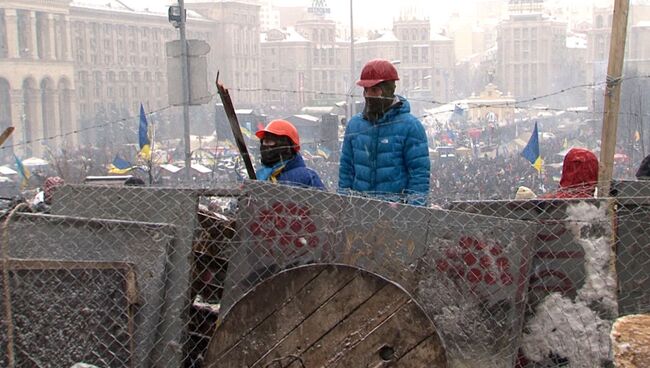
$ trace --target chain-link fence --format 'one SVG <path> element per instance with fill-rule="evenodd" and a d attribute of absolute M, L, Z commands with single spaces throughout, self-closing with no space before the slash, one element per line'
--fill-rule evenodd
<path fill-rule="evenodd" d="M 417 345 L 431 342 L 416 336 L 420 329 L 399 321 L 402 345 L 386 346 L 381 326 L 389 326 L 401 297 L 412 301 L 430 320 L 444 348 L 448 367 L 604 367 L 612 360 L 609 333 L 616 316 L 650 312 L 650 238 L 646 224 L 650 203 L 650 186 L 641 182 L 615 182 L 612 198 L 592 199 L 452 202 L 443 209 L 412 206 L 373 199 L 252 181 L 229 189 L 172 189 L 147 187 L 63 186 L 56 189 L 49 213 L 32 213 L 24 203 L 7 211 L 2 218 L 2 323 L 0 367 L 70 367 L 80 362 L 101 367 L 284 367 L 341 366 L 361 349 L 377 352 L 385 362 L 412 362 Z M 277 289 L 269 287 L 280 274 L 308 264 L 342 264 L 370 272 L 397 285 L 408 296 L 360 280 L 362 272 L 331 278 L 296 278 Z M 218 326 L 227 326 L 239 336 L 210 341 Z M 364 328 L 347 333 L 336 332 L 351 322 L 364 320 Z M 228 321 L 239 301 L 249 303 L 235 315 L 251 317 Z M 324 360 L 321 348 L 324 344 L 337 353 Z M 359 314 L 372 306 L 378 309 L 370 318 Z M 415 341 L 408 348 L 402 341 Z"/>

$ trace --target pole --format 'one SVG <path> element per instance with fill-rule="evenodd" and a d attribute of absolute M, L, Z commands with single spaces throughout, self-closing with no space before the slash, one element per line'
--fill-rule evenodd
<path fill-rule="evenodd" d="M 617 133 L 618 116 L 620 104 L 621 81 L 624 59 L 624 55 L 628 18 L 629 0 L 615 0 L 607 75 L 607 83 L 604 104 L 604 117 L 601 138 L 601 145 L 599 175 L 599 183 L 598 190 L 599 196 L 608 197 L 610 192 Z"/>
<path fill-rule="evenodd" d="M 153 185 L 153 162 L 155 138 L 155 130 L 153 118 L 153 114 L 151 114 L 151 110 L 150 105 L 148 100 L 147 102 L 147 109 L 150 113 L 149 124 L 149 131 L 151 132 L 150 139 L 150 153 L 149 158 L 147 163 L 148 167 L 149 186 Z"/>
<path fill-rule="evenodd" d="M 180 8 L 181 16 L 181 20 L 179 26 L 181 49 L 181 71 L 182 75 L 183 107 L 184 133 L 184 144 L 185 166 L 185 179 L 188 183 L 191 178 L 191 167 L 190 132 L 189 109 L 189 86 L 188 63 L 188 58 L 186 34 L 186 24 L 184 0 L 178 0 L 178 4 Z"/>
<path fill-rule="evenodd" d="M 644 94 L 639 84 L 638 88 L 639 108 L 638 127 L 637 127 L 639 134 L 641 150 L 642 154 L 641 159 L 645 158 L 646 154 L 644 140 L 644 111 L 643 107 L 644 103 Z"/>
<path fill-rule="evenodd" d="M 354 34 L 353 11 L 353 0 L 350 0 L 350 79 L 349 77 L 350 85 L 350 93 L 349 98 L 350 102 L 348 106 L 349 112 L 348 120 L 351 119 L 355 112 L 355 100 L 353 95 L 355 75 L 355 67 L 354 62 L 355 58 L 354 51 Z"/>

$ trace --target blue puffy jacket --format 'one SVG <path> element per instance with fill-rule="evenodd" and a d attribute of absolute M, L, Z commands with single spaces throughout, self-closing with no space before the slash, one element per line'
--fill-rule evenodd
<path fill-rule="evenodd" d="M 424 205 L 429 191 L 430 175 L 430 163 L 427 137 L 421 122 L 410 113 L 410 105 L 405 98 L 398 96 L 400 102 L 394 105 L 374 124 L 364 119 L 361 113 L 356 115 L 348 122 L 343 143 L 339 172 L 339 192 L 355 191 L 364 192 L 384 200 L 405 202 L 417 205 Z"/>
<path fill-rule="evenodd" d="M 282 184 L 304 187 L 311 187 L 321 189 L 326 189 L 319 176 L 314 170 L 307 168 L 301 155 L 297 153 L 294 158 L 284 163 L 280 163 L 273 167 L 262 166 L 257 172 L 256 175 L 258 180 L 270 180 L 270 178 L 277 170 L 281 168 L 281 172 L 276 177 L 277 181 Z"/>

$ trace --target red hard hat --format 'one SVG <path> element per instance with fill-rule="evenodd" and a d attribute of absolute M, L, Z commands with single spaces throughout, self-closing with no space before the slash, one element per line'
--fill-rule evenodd
<path fill-rule="evenodd" d="M 361 72 L 361 76 L 357 83 L 357 85 L 365 88 L 374 86 L 384 81 L 392 81 L 399 80 L 398 72 L 395 67 L 390 61 L 383 59 L 373 59 L 366 63 Z"/>
<path fill-rule="evenodd" d="M 277 119 L 272 121 L 263 129 L 257 131 L 256 135 L 259 139 L 263 139 L 266 133 L 270 133 L 279 136 L 284 136 L 289 137 L 293 144 L 296 152 L 300 150 L 300 141 L 299 137 L 298 132 L 294 125 L 287 121 L 281 119 Z"/>

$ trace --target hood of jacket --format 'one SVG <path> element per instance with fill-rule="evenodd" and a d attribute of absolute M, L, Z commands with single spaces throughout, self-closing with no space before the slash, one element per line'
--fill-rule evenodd
<path fill-rule="evenodd" d="M 599 169 L 598 160 L 594 153 L 586 149 L 580 148 L 572 148 L 566 155 L 564 159 L 560 184 L 560 190 L 572 193 L 574 197 L 589 197 L 593 196 L 598 180 L 598 171 Z"/>

